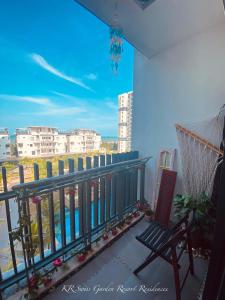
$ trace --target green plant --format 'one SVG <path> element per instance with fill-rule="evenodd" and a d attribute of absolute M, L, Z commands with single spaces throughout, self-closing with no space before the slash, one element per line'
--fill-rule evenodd
<path fill-rule="evenodd" d="M 211 214 L 212 210 L 214 209 L 213 205 L 209 197 L 203 192 L 195 199 L 190 195 L 177 195 L 174 199 L 175 214 L 179 219 L 192 212 L 193 212 L 192 225 L 192 232 L 199 231 L 204 235 L 209 233 L 212 232 L 215 223 L 215 219 Z"/>

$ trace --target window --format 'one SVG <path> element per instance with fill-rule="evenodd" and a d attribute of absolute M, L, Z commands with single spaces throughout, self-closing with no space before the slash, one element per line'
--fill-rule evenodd
<path fill-rule="evenodd" d="M 35 155 L 35 151 L 32 151 L 32 155 Z"/>
<path fill-rule="evenodd" d="M 18 146 L 19 147 L 23 147 L 23 143 L 19 143 Z"/>

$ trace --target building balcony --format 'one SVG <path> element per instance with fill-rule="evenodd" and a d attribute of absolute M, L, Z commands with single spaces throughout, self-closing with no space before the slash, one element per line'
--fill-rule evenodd
<path fill-rule="evenodd" d="M 124 295 L 123 289 L 137 286 L 137 290 L 127 294 L 132 300 L 136 297 L 146 299 L 144 289 L 159 283 L 162 288 L 169 289 L 166 293 L 167 299 L 174 299 L 173 278 L 167 275 L 167 266 L 164 262 L 156 263 L 147 269 L 140 278 L 133 275 L 133 270 L 147 254 L 147 250 L 135 240 L 135 235 L 142 232 L 148 225 L 142 218 L 144 214 L 136 213 L 137 203 L 144 201 L 145 166 L 150 158 L 138 158 L 138 152 L 130 152 L 128 153 L 96 156 L 92 159 L 88 157 L 78 159 L 78 168 L 75 172 L 74 160 L 68 159 L 69 173 L 64 174 L 64 162 L 59 161 L 59 176 L 51 177 L 52 171 L 51 163 L 47 164 L 48 179 L 39 180 L 39 167 L 35 163 L 34 168 L 35 181 L 15 185 L 11 191 L 7 191 L 7 176 L 6 169 L 2 167 L 2 173 L 5 192 L 0 194 L 0 200 L 5 210 L 5 222 L 2 229 L 5 233 L 2 240 L 2 248 L 10 247 L 1 258 L 0 288 L 3 298 L 18 299 L 24 292 L 27 284 L 26 276 L 34 271 L 51 273 L 54 269 L 53 264 L 59 257 L 63 262 L 64 267 L 55 272 L 51 284 L 39 287 L 38 294 L 41 298 L 51 287 L 80 269 L 83 269 L 57 288 L 57 292 L 45 297 L 48 299 L 61 299 L 69 293 L 73 294 L 73 284 L 81 286 L 104 285 L 107 281 L 114 289 L 111 296 L 121 300 Z M 189 300 L 198 292 L 207 264 L 203 261 L 197 260 L 198 278 L 189 278 L 184 293 Z M 23 226 L 24 234 L 15 238 L 25 216 L 30 220 Z M 24 179 L 24 168 L 20 165 L 19 172 L 21 183 Z M 98 299 L 99 295 L 89 291 L 89 297 Z M 86 300 L 87 294 L 81 292 L 79 297 Z M 78 254 L 86 251 L 87 255 L 84 259 Z M 68 285 L 72 285 L 69 292 L 63 291 Z M 30 249 L 35 249 L 33 255 L 29 254 Z M 116 236 L 113 232 L 113 228 L 117 228 Z M 8 262 L 7 267 L 3 265 L 4 260 Z M 18 292 L 18 283 L 22 290 Z M 164 297 L 163 292 L 157 294 Z M 84 171 L 84 162 L 87 167 Z M 26 244 L 31 245 L 27 249 Z M 151 278 L 151 285 L 148 279 Z M 107 234 L 107 239 L 103 237 Z M 108 248 L 112 243 L 112 247 Z"/>
<path fill-rule="evenodd" d="M 216 115 L 224 103 L 224 85 L 225 21 L 222 1 L 213 0 L 149 1 L 153 4 L 144 10 L 137 4 L 144 1 L 119 1 L 118 18 L 125 38 L 135 47 L 133 112 L 132 119 L 131 141 L 132 149 L 139 149 L 139 158 L 136 152 L 103 156 L 86 159 L 86 170 L 82 157 L 78 161 L 78 168 L 75 172 L 73 159 L 68 161 L 69 173 L 65 174 L 63 162 L 59 162 L 59 176 L 52 177 L 52 167 L 50 162 L 47 167 L 47 179 L 39 180 L 39 167 L 34 165 L 35 182 L 24 183 L 23 167 L 19 169 L 21 184 L 14 186 L 12 191 L 8 191 L 6 169 L 1 169 L 4 186 L 4 193 L 0 194 L 0 199 L 6 212 L 3 217 L 6 221 L 3 231 L 7 233 L 7 237 L 10 247 L 3 255 L 10 264 L 1 268 L 0 279 L 0 289 L 3 297 L 13 294 L 14 299 L 18 299 L 27 283 L 26 279 L 34 269 L 51 274 L 54 262 L 58 263 L 58 272 L 54 273 L 53 280 L 38 290 L 38 295 L 43 298 L 47 291 L 58 283 L 58 288 L 45 299 L 62 299 L 67 296 L 72 298 L 76 296 L 80 299 L 98 299 L 106 296 L 90 292 L 76 293 L 77 286 L 85 288 L 98 286 L 118 288 L 121 284 L 128 288 L 144 286 L 148 287 L 159 283 L 161 287 L 168 289 L 166 293 L 159 292 L 148 294 L 137 291 L 126 294 L 114 290 L 111 294 L 107 293 L 107 298 L 114 299 L 176 299 L 172 274 L 167 263 L 157 261 L 144 270 L 138 278 L 131 274 L 149 252 L 135 240 L 135 236 L 143 231 L 147 226 L 141 215 L 134 217 L 138 200 L 142 203 L 144 199 L 153 204 L 156 199 L 154 194 L 157 183 L 157 166 L 159 153 L 165 148 L 175 153 L 179 147 L 174 124 L 181 122 L 195 122 Z M 107 24 L 111 25 L 116 1 L 92 0 L 76 0 L 83 6 Z M 195 258 L 196 276 L 188 278 L 182 294 L 182 299 L 196 299 L 208 267 L 204 260 Z M 180 158 L 176 155 L 174 165 L 178 173 L 176 192 L 183 193 Z M 23 221 L 23 215 L 28 222 L 23 225 L 23 233 L 15 246 L 18 219 Z M 33 254 L 24 245 L 35 243 L 37 248 Z M 112 233 L 113 227 L 119 227 L 116 237 Z M 181 264 L 186 266 L 187 254 Z M 22 290 L 17 292 L 18 282 Z M 34 220 L 35 227 L 28 225 Z M 118 140 L 126 142 L 126 137 Z M 123 107 L 118 110 L 128 110 Z M 125 226 L 119 226 L 125 221 Z M 66 279 L 65 284 L 59 284 Z M 148 161 L 150 154 L 153 158 Z M 224 232 L 220 230 L 221 237 Z"/>

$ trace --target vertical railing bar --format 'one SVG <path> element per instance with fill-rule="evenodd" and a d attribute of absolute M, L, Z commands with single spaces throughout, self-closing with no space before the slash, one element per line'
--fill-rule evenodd
<path fill-rule="evenodd" d="M 123 211 L 126 206 L 126 197 L 125 199 L 126 195 L 126 171 L 122 172 L 122 185 L 121 206 L 122 207 L 121 210 Z M 121 157 L 121 161 L 125 161 L 126 159 L 126 153 L 122 153 Z"/>
<path fill-rule="evenodd" d="M 60 217 L 61 233 L 61 237 L 62 247 L 63 249 L 66 245 L 66 234 L 65 217 L 65 193 L 64 188 L 60 188 L 59 191 L 60 209 Z M 63 175 L 64 173 L 64 161 L 60 160 L 58 162 L 58 173 L 59 175 Z"/>
<path fill-rule="evenodd" d="M 122 206 L 121 204 L 122 196 L 122 178 L 121 173 L 120 171 L 117 175 L 116 173 L 117 178 L 116 176 L 117 183 L 116 188 L 116 212 L 118 217 L 118 221 L 120 222 L 122 218 L 122 208 L 121 210 Z"/>
<path fill-rule="evenodd" d="M 17 268 L 15 251 L 14 247 L 14 243 L 12 237 L 10 233 L 12 231 L 12 227 L 11 220 L 10 211 L 9 200 L 7 199 L 6 198 L 5 203 L 6 215 L 8 232 L 9 238 L 10 247 L 11 255 L 12 259 L 13 267 L 15 274 L 17 274 Z M 8 191 L 7 180 L 6 168 L 4 167 L 2 167 L 2 174 L 3 186 L 4 192 L 6 192 Z M 0 272 L 0 282 L 1 280 L 1 270 Z"/>
<path fill-rule="evenodd" d="M 106 195 L 105 197 L 106 199 L 106 221 L 108 221 L 110 217 L 111 198 L 111 176 L 107 176 L 106 179 L 106 183 L 105 188 L 106 186 L 106 193 L 105 191 Z M 106 165 L 110 165 L 111 163 L 111 155 L 107 154 L 106 157 Z"/>
<path fill-rule="evenodd" d="M 98 204 L 99 200 L 99 187 L 98 182 L 97 180 L 94 184 L 94 226 L 95 228 L 98 224 L 98 210 L 99 202 Z M 100 167 L 99 166 L 99 158 L 98 156 L 94 156 L 94 168 Z"/>
<path fill-rule="evenodd" d="M 111 217 L 115 216 L 116 212 L 116 182 L 117 178 L 116 174 L 113 174 L 112 177 L 112 202 L 111 213 Z M 118 154 L 112 154 L 112 164 L 117 163 L 118 161 Z"/>
<path fill-rule="evenodd" d="M 130 171 L 130 188 L 129 186 L 130 192 L 130 197 L 129 202 L 130 200 L 130 205 L 133 205 L 134 201 L 134 171 L 132 168 Z"/>
<path fill-rule="evenodd" d="M 124 201 L 125 207 L 128 207 L 129 205 L 129 171 L 126 171 L 125 174 L 125 193 L 124 198 L 125 196 Z M 128 160 L 128 153 L 125 153 L 125 160 Z"/>
<path fill-rule="evenodd" d="M 92 218 L 91 211 L 91 185 L 90 181 L 87 181 L 86 184 L 86 206 L 85 204 L 86 212 L 86 230 L 88 241 L 88 247 L 91 247 L 91 222 Z M 91 169 L 91 157 L 86 157 L 86 169 Z"/>
<path fill-rule="evenodd" d="M 24 167 L 21 165 L 19 165 L 19 176 L 20 184 L 24 183 Z M 26 202 L 27 200 L 27 199 L 25 199 L 26 201 L 22 201 L 22 205 L 23 215 L 27 215 L 28 214 Z M 28 235 L 29 234 L 29 230 L 27 226 L 24 226 L 24 232 L 27 237 L 25 238 L 25 242 L 29 244 L 30 243 Z M 28 265 L 30 268 L 31 264 L 31 260 L 29 257 L 28 261 Z M 28 200 L 29 201 L 29 198 Z M 28 204 L 29 206 L 29 203 Z"/>
<path fill-rule="evenodd" d="M 74 241 L 76 238 L 76 234 L 75 225 L 76 227 L 75 220 L 75 202 L 76 188 L 74 185 L 72 188 L 71 186 L 71 191 L 69 192 L 70 212 L 70 233 L 71 241 Z M 69 173 L 74 173 L 75 169 L 74 163 L 74 159 L 68 159 L 69 171 Z"/>
<path fill-rule="evenodd" d="M 50 230 L 51 246 L 51 253 L 53 253 L 56 251 L 55 236 L 55 225 L 54 208 L 53 198 L 54 196 L 52 191 L 49 195 L 48 203 L 49 211 Z M 47 169 L 47 176 L 48 178 L 52 177 L 52 163 L 48 161 L 46 165 Z"/>
<path fill-rule="evenodd" d="M 44 258 L 44 249 L 43 236 L 42 219 L 41 202 L 37 202 L 39 203 L 36 203 L 36 209 L 37 219 L 38 235 L 39 243 L 40 259 L 43 260 Z M 37 163 L 34 163 L 34 167 L 33 165 L 34 171 L 34 180 L 39 180 L 39 167 Z"/>
<path fill-rule="evenodd" d="M 144 193 L 145 181 L 145 165 L 143 165 L 141 166 L 140 175 L 140 201 L 143 203 L 145 199 Z"/>
<path fill-rule="evenodd" d="M 137 201 L 138 184 L 138 170 L 139 169 L 135 168 L 135 178 L 134 193 L 134 203 L 138 202 Z M 137 159 L 139 157 L 139 153 L 138 151 L 134 151 L 134 159 Z"/>
<path fill-rule="evenodd" d="M 79 212 L 79 236 L 83 236 L 84 234 L 84 222 L 83 213 L 84 215 L 83 208 L 83 191 L 84 187 L 83 183 L 82 183 L 78 185 L 78 194 Z M 78 157 L 78 171 L 82 171 L 83 169 L 83 158 Z"/>
<path fill-rule="evenodd" d="M 103 178 L 100 178 L 100 224 L 104 223 L 105 221 L 105 178 L 101 177 Z M 105 166 L 105 155 L 100 155 L 100 166 Z"/>

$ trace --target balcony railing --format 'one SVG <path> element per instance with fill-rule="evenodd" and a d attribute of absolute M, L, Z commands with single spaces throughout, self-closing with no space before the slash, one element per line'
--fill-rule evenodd
<path fill-rule="evenodd" d="M 52 163 L 47 162 L 47 178 L 39 180 L 39 166 L 34 163 L 34 175 L 35 181 L 24 183 L 24 174 L 23 167 L 19 166 L 20 184 L 14 186 L 12 190 L 8 192 L 6 170 L 2 167 L 2 173 L 4 192 L 0 194 L 0 202 L 5 204 L 7 229 L 6 233 L 9 241 L 9 255 L 12 266 L 6 271 L 0 271 L 0 291 L 6 289 L 12 285 L 24 279 L 30 271 L 49 267 L 52 261 L 61 256 L 68 258 L 78 253 L 84 249 L 89 249 L 93 243 L 102 235 L 107 226 L 117 226 L 127 215 L 135 210 L 137 201 L 144 201 L 144 183 L 145 165 L 149 158 L 139 159 L 137 151 L 127 153 L 87 157 L 84 170 L 84 158 L 78 158 L 78 167 L 75 172 L 74 159 L 69 159 L 68 164 L 69 169 L 67 174 L 64 174 L 64 162 L 59 160 L 58 169 L 58 176 L 52 177 Z M 25 246 L 36 244 L 36 252 L 31 255 L 31 250 Z M 20 234 L 19 238 L 15 239 L 16 234 Z"/>

